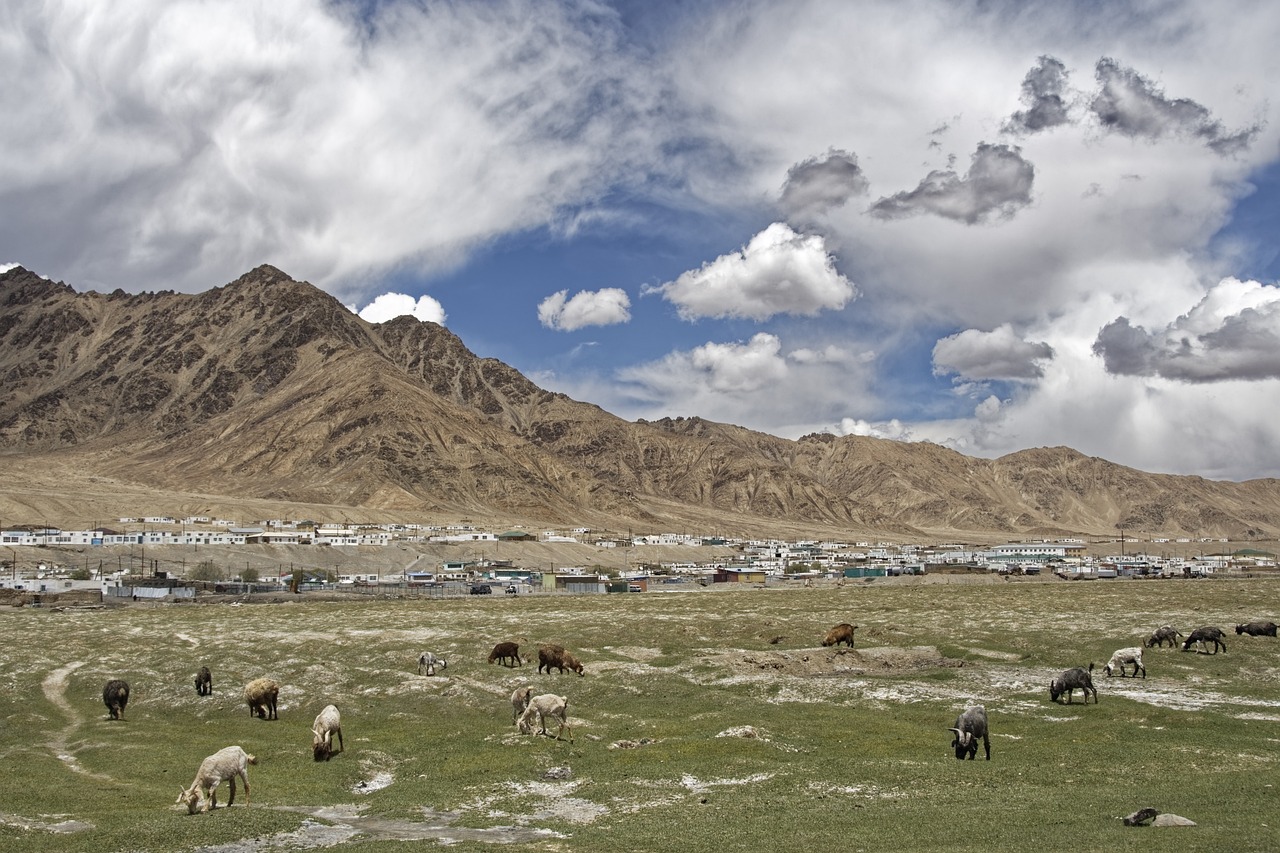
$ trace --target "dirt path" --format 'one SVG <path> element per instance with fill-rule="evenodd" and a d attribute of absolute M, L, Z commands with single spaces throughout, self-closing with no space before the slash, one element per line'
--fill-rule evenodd
<path fill-rule="evenodd" d="M 79 762 L 70 748 L 71 739 L 84 723 L 84 719 L 66 697 L 69 675 L 85 664 L 83 660 L 66 665 L 49 673 L 42 683 L 42 690 L 47 700 L 61 711 L 67 718 L 67 725 L 55 733 L 55 737 L 46 744 L 67 767 L 77 773 L 96 779 L 107 781 L 114 781 L 108 776 L 86 770 Z"/>

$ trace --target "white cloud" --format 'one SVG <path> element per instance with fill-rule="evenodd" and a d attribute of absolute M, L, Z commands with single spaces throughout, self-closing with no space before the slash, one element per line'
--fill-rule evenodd
<path fill-rule="evenodd" d="M 228 281 L 267 259 L 295 277 L 359 298 L 388 270 L 440 272 L 497 236 L 555 221 L 563 207 L 591 201 L 653 151 L 644 138 L 653 125 L 633 120 L 649 99 L 643 74 L 627 80 L 628 64 L 615 17 L 587 3 L 334 3 L 327 0 L 227 0 L 215 4 L 178 0 L 137 0 L 126 7 L 69 0 L 7 5 L 0 49 L 0 111 L 13 126 L 39 127 L 40 134 L 6 134 L 0 140 L 0 205 L 25 212 L 0 224 L 0 248 L 22 246 L 31 264 L 80 285 L 160 286 L 194 291 Z"/>
<path fill-rule="evenodd" d="M 840 423 L 837 434 L 862 436 L 902 441 L 913 441 L 914 437 L 910 428 L 896 419 L 875 423 L 861 419 L 844 418 Z"/>
<path fill-rule="evenodd" d="M 1026 341 L 1016 335 L 1008 323 L 988 332 L 971 329 L 939 340 L 933 350 L 934 373 L 939 375 L 952 374 L 970 380 L 1004 380 L 1025 381 L 1037 379 L 1043 376 L 1042 362 L 1053 357 L 1053 349 L 1047 343 Z"/>
<path fill-rule="evenodd" d="M 611 325 L 628 322 L 630 318 L 630 301 L 626 292 L 619 288 L 605 288 L 598 291 L 580 291 L 571 298 L 567 298 L 567 290 L 561 290 L 545 298 L 538 306 L 538 318 L 542 325 L 548 328 L 563 331 L 571 331 L 590 326 Z"/>
<path fill-rule="evenodd" d="M 674 281 L 648 289 L 644 293 L 658 293 L 677 306 L 681 318 L 688 320 L 704 317 L 764 320 L 779 314 L 815 315 L 824 310 L 842 308 L 855 294 L 854 285 L 836 270 L 833 258 L 827 253 L 822 236 L 798 234 L 784 223 L 774 223 L 757 235 L 739 252 L 721 256 L 698 269 L 685 272 Z"/>
<path fill-rule="evenodd" d="M 391 292 L 380 295 L 356 313 L 369 323 L 382 323 L 403 315 L 409 315 L 421 321 L 429 321 L 444 326 L 446 319 L 446 315 L 440 302 L 432 297 L 426 295 L 416 298 L 405 294 Z"/>
<path fill-rule="evenodd" d="M 4 273 L 21 265 L 18 263 L 4 263 L 0 265 L 0 273 Z"/>

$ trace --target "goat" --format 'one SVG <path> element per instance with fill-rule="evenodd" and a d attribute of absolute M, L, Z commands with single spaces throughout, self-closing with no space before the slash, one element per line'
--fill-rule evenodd
<path fill-rule="evenodd" d="M 1171 648 L 1176 647 L 1178 642 L 1178 638 L 1183 636 L 1183 634 L 1170 626 L 1162 626 L 1154 631 L 1152 635 L 1143 643 L 1144 647 L 1151 648 L 1162 647 L 1166 641 Z"/>
<path fill-rule="evenodd" d="M 109 718 L 113 720 L 123 720 L 125 709 L 129 699 L 130 687 L 126 681 L 118 679 L 112 679 L 105 683 L 102 694 L 103 701 L 109 712 Z"/>
<path fill-rule="evenodd" d="M 199 696 L 209 696 L 212 692 L 212 683 L 211 672 L 207 666 L 202 666 L 195 677 L 194 682 L 196 691 Z"/>
<path fill-rule="evenodd" d="M 958 760 L 968 759 L 975 760 L 977 751 L 977 741 L 980 737 L 984 747 L 986 760 L 990 760 L 989 728 L 985 708 L 981 705 L 973 705 L 966 708 L 956 719 L 955 726 L 949 730 L 956 733 L 951 745 Z"/>
<path fill-rule="evenodd" d="M 418 675 L 434 676 L 437 669 L 446 669 L 448 665 L 446 660 L 429 651 L 425 651 L 418 658 Z"/>
<path fill-rule="evenodd" d="M 1127 647 L 1115 651 L 1104 668 L 1108 677 L 1112 676 L 1117 667 L 1122 678 L 1126 675 L 1126 666 L 1132 664 L 1134 668 L 1132 676 L 1136 678 L 1140 669 L 1145 680 L 1146 672 L 1142 657 L 1142 647 Z"/>
<path fill-rule="evenodd" d="M 832 627 L 827 633 L 821 644 L 824 647 L 836 646 L 842 643 L 846 644 L 851 649 L 854 645 L 854 633 L 858 627 L 849 623 L 841 623 Z"/>
<path fill-rule="evenodd" d="M 223 780 L 229 781 L 230 793 L 227 807 L 234 803 L 237 776 L 243 782 L 246 807 L 249 803 L 250 790 L 246 766 L 257 763 L 256 757 L 248 753 L 241 747 L 237 745 L 226 747 L 207 757 L 201 763 L 191 786 L 181 792 L 175 804 L 185 804 L 190 815 L 198 811 L 206 813 L 212 808 L 216 808 L 216 789 Z"/>
<path fill-rule="evenodd" d="M 1084 701 L 1087 706 L 1089 694 L 1092 693 L 1096 705 L 1098 701 L 1098 696 L 1091 677 L 1094 665 L 1091 661 L 1087 670 L 1081 667 L 1077 667 L 1063 671 L 1060 675 L 1052 680 L 1050 686 L 1050 696 L 1052 701 L 1058 702 L 1064 692 L 1067 697 L 1067 705 L 1072 703 L 1074 689 L 1082 689 L 1084 693 Z"/>
<path fill-rule="evenodd" d="M 497 644 L 488 657 L 488 663 L 493 664 L 496 660 L 500 665 L 515 666 L 522 666 L 522 660 L 519 654 L 519 647 L 518 643 L 512 642 L 503 642 Z M 514 664 L 503 662 L 514 660 Z"/>
<path fill-rule="evenodd" d="M 1267 622 L 1253 622 L 1242 625 L 1237 625 L 1235 629 L 1237 635 L 1248 634 L 1251 636 L 1264 636 L 1277 637 L 1277 626 L 1275 622 Z"/>
<path fill-rule="evenodd" d="M 314 721 L 312 730 L 313 736 L 313 757 L 315 761 L 328 761 L 332 755 L 332 738 L 336 733 L 339 743 L 339 752 L 345 751 L 341 728 L 340 714 L 335 705 L 330 704 L 323 708 Z"/>
<path fill-rule="evenodd" d="M 278 682 L 269 678 L 259 678 L 252 681 L 245 686 L 243 693 L 245 699 L 248 704 L 251 716 L 255 715 L 262 719 L 273 720 L 278 719 L 277 708 L 277 702 L 280 686 Z"/>
<path fill-rule="evenodd" d="M 582 663 L 571 653 L 558 644 L 544 644 L 539 647 L 539 661 L 538 672 L 541 673 L 545 665 L 547 674 L 549 674 L 552 667 L 556 667 L 562 675 L 566 669 L 577 673 L 580 677 L 584 675 L 584 668 Z"/>
<path fill-rule="evenodd" d="M 536 715 L 540 726 L 538 734 L 547 735 L 546 721 L 548 717 L 558 721 L 559 727 L 556 739 L 560 740 L 564 731 L 568 729 L 570 736 L 570 744 L 574 743 L 572 728 L 567 721 L 567 698 L 553 694 L 542 694 L 531 698 L 530 703 L 519 718 L 517 726 L 522 734 L 532 733 L 532 721 Z"/>
<path fill-rule="evenodd" d="M 1213 626 L 1203 626 L 1192 631 L 1185 639 L 1181 651 L 1189 651 L 1192 643 L 1199 643 L 1201 653 L 1205 653 L 1205 643 L 1211 641 L 1215 645 L 1212 653 L 1216 656 L 1219 646 L 1225 654 L 1227 647 L 1223 639 L 1225 635 L 1221 629 Z"/>
<path fill-rule="evenodd" d="M 519 717 L 529 706 L 532 696 L 532 688 L 526 685 L 518 688 L 511 694 L 511 701 L 513 712 L 513 725 L 516 725 Z"/>

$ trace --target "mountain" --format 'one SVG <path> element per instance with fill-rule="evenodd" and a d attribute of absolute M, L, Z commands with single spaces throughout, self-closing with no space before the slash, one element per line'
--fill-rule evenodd
<path fill-rule="evenodd" d="M 0 275 L 0 463 L 8 472 L 9 506 L 0 501 L 0 517 L 55 511 L 98 517 L 142 512 L 129 504 L 150 493 L 183 506 L 155 509 L 169 515 L 240 503 L 292 513 L 340 506 L 344 513 L 423 520 L 481 519 L 490 524 L 583 525 L 599 528 L 822 535 L 1010 536 L 1114 533 L 1118 526 L 1151 534 L 1275 538 L 1280 534 L 1280 481 L 1225 482 L 1140 472 L 1062 448 L 1033 449 L 992 460 L 968 457 L 933 444 L 814 434 L 794 441 L 697 418 L 631 422 L 537 386 L 505 363 L 477 357 L 447 328 L 405 317 L 373 326 L 323 292 L 263 265 L 230 283 L 198 294 L 79 292 L 18 267 Z"/>

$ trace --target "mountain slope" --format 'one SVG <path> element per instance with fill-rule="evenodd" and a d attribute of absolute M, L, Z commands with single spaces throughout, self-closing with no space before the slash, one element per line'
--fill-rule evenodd
<path fill-rule="evenodd" d="M 1276 535 L 1280 528 L 1280 484 L 1273 480 L 1237 484 L 1141 473 L 1063 448 L 1030 450 L 992 461 L 967 457 L 939 446 L 817 434 L 794 441 L 697 418 L 632 423 L 536 385 L 505 363 L 476 357 L 451 331 L 407 317 L 372 326 L 317 289 L 264 265 L 231 283 L 199 294 L 82 294 L 17 267 L 0 275 L 0 452 L 9 464 L 53 459 L 82 475 L 162 489 L 283 502 L 481 517 L 512 523 L 559 523 L 751 532 L 785 527 L 940 536 L 963 532 L 1000 535 L 1114 532 L 1116 526 L 1175 535 Z"/>

